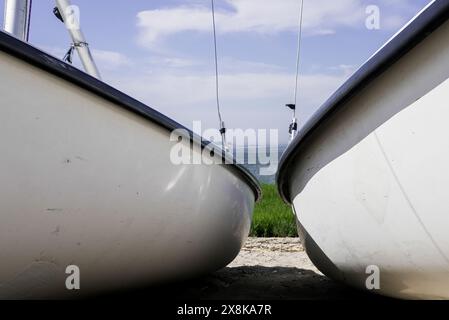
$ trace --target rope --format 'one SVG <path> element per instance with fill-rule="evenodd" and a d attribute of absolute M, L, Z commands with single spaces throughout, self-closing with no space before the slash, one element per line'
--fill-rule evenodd
<path fill-rule="evenodd" d="M 297 48 L 296 72 L 295 84 L 294 95 L 294 102 L 295 106 L 297 106 L 297 100 L 299 89 L 300 82 L 299 81 L 300 64 L 301 52 L 301 47 L 303 20 L 303 14 L 304 0 L 301 0 L 301 7 L 299 21 L 298 41 Z M 296 107 L 293 112 L 294 117 L 296 117 Z"/>
<path fill-rule="evenodd" d="M 75 46 L 76 45 L 72 44 L 67 52 L 63 58 L 63 61 L 72 64 L 73 57 L 73 53 L 75 48 Z"/>
<path fill-rule="evenodd" d="M 77 43 L 72 43 L 69 49 L 63 58 L 63 61 L 72 64 L 73 58 L 74 49 L 78 47 L 87 47 L 88 45 L 88 43 L 84 42 L 79 42 Z"/>
<path fill-rule="evenodd" d="M 226 148 L 226 130 L 223 120 L 222 122 L 222 117 L 220 107 L 220 103 L 219 80 L 218 60 L 217 39 L 216 30 L 215 13 L 215 9 L 214 0 L 211 0 L 212 18 L 212 22 L 214 42 L 215 69 L 215 75 L 216 97 L 216 103 L 218 116 L 219 120 L 219 124 L 220 132 L 222 136 L 222 142 L 224 151 Z"/>

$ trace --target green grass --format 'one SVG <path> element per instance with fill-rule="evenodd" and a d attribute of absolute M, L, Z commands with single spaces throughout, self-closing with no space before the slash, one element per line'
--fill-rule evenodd
<path fill-rule="evenodd" d="M 263 192 L 263 198 L 255 207 L 252 226 L 250 236 L 257 237 L 297 237 L 297 232 L 295 218 L 291 208 L 283 202 L 278 193 L 275 185 L 270 185 L 266 184 L 262 186 Z"/>

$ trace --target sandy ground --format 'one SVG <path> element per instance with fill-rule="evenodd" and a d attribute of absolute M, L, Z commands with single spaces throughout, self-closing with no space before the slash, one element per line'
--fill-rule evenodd
<path fill-rule="evenodd" d="M 305 252 L 298 238 L 249 238 L 239 255 L 229 266 L 207 277 L 198 280 L 195 286 L 187 289 L 187 296 L 203 299 L 280 299 L 284 300 L 305 299 L 375 299 L 375 296 L 348 288 L 325 277 L 312 263 Z"/>
<path fill-rule="evenodd" d="M 239 256 L 227 267 L 207 276 L 187 282 L 157 289 L 158 297 L 174 299 L 231 300 L 259 300 L 263 299 L 276 300 L 295 300 L 299 299 L 316 300 L 326 299 L 331 300 L 341 300 L 354 299 L 361 300 L 379 299 L 377 296 L 354 290 L 333 281 L 321 274 L 308 258 L 298 238 L 249 238 Z M 139 296 L 146 296 L 149 292 L 140 292 Z"/>
<path fill-rule="evenodd" d="M 238 257 L 227 267 L 232 268 L 250 266 L 277 267 L 281 266 L 284 267 L 297 268 L 297 267 L 319 273 L 318 269 L 314 266 L 307 256 L 298 238 L 248 238 Z"/>

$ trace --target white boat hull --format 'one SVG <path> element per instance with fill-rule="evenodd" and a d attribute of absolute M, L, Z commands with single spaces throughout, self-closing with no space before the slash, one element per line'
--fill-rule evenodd
<path fill-rule="evenodd" d="M 414 48 L 346 102 L 313 132 L 290 162 L 288 192 L 298 219 L 299 230 L 311 259 L 327 275 L 361 289 L 371 289 L 376 293 L 399 298 L 426 299 L 449 299 L 449 172 L 447 168 L 449 161 L 449 37 L 449 23 L 446 22 Z M 379 267 L 380 288 L 371 288 L 373 271 L 370 266 Z"/>
<path fill-rule="evenodd" d="M 111 290 L 156 284 L 202 274 L 226 266 L 238 253 L 249 231 L 256 194 L 233 166 L 172 165 L 169 156 L 172 145 L 167 129 L 76 85 L 0 51 L 0 144 L 1 148 L 0 173 L 0 298 L 74 298 Z M 80 290 L 70 291 L 66 288 L 66 268 L 71 264 L 80 268 Z"/>

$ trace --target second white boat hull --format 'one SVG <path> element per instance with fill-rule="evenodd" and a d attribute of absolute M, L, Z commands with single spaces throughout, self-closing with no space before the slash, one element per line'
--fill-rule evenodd
<path fill-rule="evenodd" d="M 449 129 L 448 125 L 449 113 L 449 23 L 446 22 L 364 88 L 346 100 L 343 106 L 331 115 L 309 136 L 299 152 L 290 159 L 288 191 L 298 220 L 299 230 L 311 259 L 326 275 L 359 288 L 398 298 L 449 299 L 449 169 Z M 380 282 L 377 288 L 376 277 Z"/>

